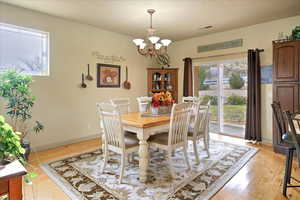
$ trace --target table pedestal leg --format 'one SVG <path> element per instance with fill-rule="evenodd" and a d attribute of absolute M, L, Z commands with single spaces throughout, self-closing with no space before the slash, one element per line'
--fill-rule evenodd
<path fill-rule="evenodd" d="M 142 134 L 138 134 L 139 144 L 139 159 L 140 157 L 139 164 L 139 176 L 140 182 L 146 182 L 147 178 L 148 159 L 148 151 L 149 143 L 148 145 L 147 140 L 149 136 L 146 136 Z"/>

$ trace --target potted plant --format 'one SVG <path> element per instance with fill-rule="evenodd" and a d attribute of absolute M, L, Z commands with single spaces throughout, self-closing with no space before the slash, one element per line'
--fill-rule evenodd
<path fill-rule="evenodd" d="M 23 162 L 23 155 L 25 152 L 24 148 L 21 145 L 21 140 L 20 135 L 22 135 L 18 132 L 14 132 L 13 128 L 7 123 L 5 121 L 4 117 L 0 115 L 0 169 L 2 168 L 11 161 L 17 159 Z"/>
<path fill-rule="evenodd" d="M 167 91 L 168 92 L 162 92 L 153 94 L 152 99 L 151 107 L 151 111 L 153 115 L 164 114 L 168 113 L 172 110 L 171 109 L 172 104 L 173 106 L 174 100 L 171 93 Z"/>
<path fill-rule="evenodd" d="M 44 129 L 42 124 L 38 121 L 33 122 L 32 117 L 32 107 L 34 106 L 34 102 L 36 98 L 33 95 L 30 87 L 33 81 L 31 76 L 19 73 L 13 70 L 8 70 L 0 74 L 0 96 L 5 100 L 5 104 L 6 113 L 9 119 L 11 125 L 16 132 L 20 132 L 21 145 L 25 148 L 25 152 L 24 156 L 27 160 L 30 152 L 30 144 L 26 138 L 28 134 L 33 132 L 37 133 Z"/>

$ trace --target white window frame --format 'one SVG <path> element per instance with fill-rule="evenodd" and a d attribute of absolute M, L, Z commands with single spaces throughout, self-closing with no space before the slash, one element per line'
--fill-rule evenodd
<path fill-rule="evenodd" d="M 32 35 L 37 35 L 42 37 L 46 39 L 42 41 L 45 42 L 43 46 L 44 46 L 44 51 L 47 52 L 47 62 L 46 60 L 47 67 L 47 71 L 43 72 L 42 72 L 39 74 L 30 74 L 28 75 L 35 76 L 50 76 L 50 33 L 48 32 L 43 31 L 31 28 L 9 24 L 0 22 L 0 26 L 2 30 L 6 30 L 5 29 L 10 31 L 26 33 Z"/>
<path fill-rule="evenodd" d="M 195 83 L 195 77 L 194 79 L 195 74 L 194 71 L 194 67 L 198 67 L 204 64 L 216 64 L 218 69 L 218 73 L 217 82 L 218 87 L 216 91 L 217 91 L 218 96 L 218 117 L 217 124 L 218 122 L 219 133 L 227 135 L 224 132 L 223 127 L 224 121 L 223 123 L 224 117 L 223 118 L 224 110 L 224 87 L 222 77 L 223 79 L 223 73 L 224 69 L 223 64 L 230 63 L 235 62 L 233 61 L 243 60 L 247 61 L 247 57 L 239 57 L 237 58 L 233 58 L 219 59 L 215 61 L 211 60 L 212 61 L 200 62 L 193 62 L 192 67 L 193 65 L 193 88 Z M 196 96 L 199 96 L 199 90 L 198 93 Z M 193 91 L 193 95 L 195 95 L 194 93 L 194 89 Z"/>

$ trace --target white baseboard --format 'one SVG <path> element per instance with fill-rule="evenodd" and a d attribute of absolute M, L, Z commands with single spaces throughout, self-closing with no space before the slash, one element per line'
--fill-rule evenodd
<path fill-rule="evenodd" d="M 70 144 L 87 140 L 92 139 L 99 138 L 100 140 L 100 133 L 92 135 L 91 135 L 79 138 L 63 141 L 64 142 L 55 143 L 47 145 L 32 147 L 31 149 L 33 152 L 45 150 L 54 148 L 65 145 Z M 272 140 L 266 139 L 262 139 L 262 144 L 270 146 L 272 146 Z"/>
<path fill-rule="evenodd" d="M 264 139 L 263 137 L 262 142 L 262 144 L 269 145 L 267 146 L 272 146 L 273 145 L 272 140 L 268 139 Z"/>
<path fill-rule="evenodd" d="M 47 145 L 31 147 L 32 152 L 40 151 L 54 148 L 65 145 L 69 144 L 83 141 L 96 138 L 100 138 L 100 134 L 99 133 L 97 134 L 87 136 L 74 139 L 67 140 L 62 142 L 55 143 Z"/>

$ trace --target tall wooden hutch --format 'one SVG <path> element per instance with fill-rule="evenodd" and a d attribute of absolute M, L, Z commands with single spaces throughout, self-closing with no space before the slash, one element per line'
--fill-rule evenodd
<path fill-rule="evenodd" d="M 273 100 L 280 101 L 283 111 L 288 110 L 291 112 L 299 112 L 299 108 L 300 94 L 299 92 L 300 88 L 300 78 L 299 74 L 300 70 L 300 40 L 296 40 L 292 41 L 273 41 Z M 279 152 L 283 153 L 286 149 L 286 145 L 282 142 L 282 136 L 279 131 L 275 120 L 273 120 L 273 148 L 275 152 Z"/>
<path fill-rule="evenodd" d="M 148 68 L 148 94 L 149 96 L 154 93 L 170 91 L 172 95 L 176 102 L 178 102 L 178 69 L 176 68 L 169 68 L 165 69 L 157 68 Z"/>

